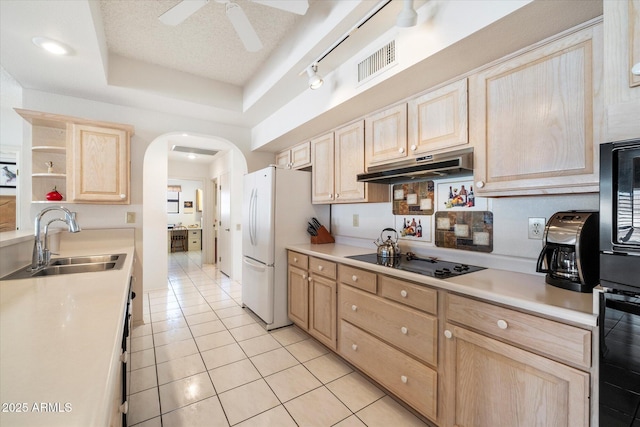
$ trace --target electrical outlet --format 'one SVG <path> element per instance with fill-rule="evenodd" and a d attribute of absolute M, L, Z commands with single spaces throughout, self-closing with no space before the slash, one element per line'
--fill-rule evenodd
<path fill-rule="evenodd" d="M 126 212 L 126 223 L 135 223 L 136 221 L 136 216 L 135 212 Z"/>
<path fill-rule="evenodd" d="M 353 227 L 359 227 L 359 215 L 357 214 L 353 214 L 353 216 L 352 223 Z"/>
<path fill-rule="evenodd" d="M 542 240 L 546 223 L 545 218 L 528 218 L 528 238 L 533 239 Z"/>

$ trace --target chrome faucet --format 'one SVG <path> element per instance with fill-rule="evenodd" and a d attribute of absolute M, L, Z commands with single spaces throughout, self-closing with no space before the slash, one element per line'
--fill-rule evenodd
<path fill-rule="evenodd" d="M 67 208 L 60 206 L 53 206 L 42 209 L 36 216 L 35 223 L 34 245 L 30 270 L 35 271 L 44 268 L 49 262 L 51 256 L 48 246 L 48 228 L 51 223 L 59 220 L 65 222 L 68 226 L 68 231 L 74 233 L 81 231 L 80 227 L 77 222 L 75 212 L 70 212 Z M 45 229 L 45 237 L 44 245 L 40 235 L 40 227 L 42 216 L 51 211 L 60 211 L 64 213 L 64 219 L 60 218 L 55 219 L 46 224 Z"/>

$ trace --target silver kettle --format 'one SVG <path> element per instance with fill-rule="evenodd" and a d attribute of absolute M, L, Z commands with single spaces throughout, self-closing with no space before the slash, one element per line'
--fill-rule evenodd
<path fill-rule="evenodd" d="M 378 238 L 374 243 L 377 247 L 377 255 L 379 260 L 388 260 L 399 259 L 400 255 L 400 250 L 397 243 L 398 241 L 398 234 L 396 230 L 392 228 L 386 228 L 382 230 L 379 240 Z M 386 240 L 384 240 L 383 235 L 385 231 L 390 231 L 395 233 L 395 241 L 391 239 L 391 235 L 388 235 Z"/>

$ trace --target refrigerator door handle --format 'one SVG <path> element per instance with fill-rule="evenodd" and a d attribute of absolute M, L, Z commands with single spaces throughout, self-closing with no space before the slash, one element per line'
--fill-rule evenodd
<path fill-rule="evenodd" d="M 251 227 L 252 227 L 252 243 L 255 247 L 257 244 L 257 220 L 258 212 L 257 195 L 258 190 L 257 188 L 252 191 L 254 192 L 253 199 L 253 208 L 252 206 L 253 219 Z"/>
<path fill-rule="evenodd" d="M 268 266 L 264 264 L 257 262 L 254 261 L 247 257 L 243 257 L 243 262 L 248 266 L 256 271 L 262 272 L 266 270 Z"/>
<path fill-rule="evenodd" d="M 254 197 L 256 189 L 253 187 L 251 194 L 249 204 L 249 222 L 248 220 L 250 244 L 255 247 L 254 230 L 255 205 L 255 199 Z"/>

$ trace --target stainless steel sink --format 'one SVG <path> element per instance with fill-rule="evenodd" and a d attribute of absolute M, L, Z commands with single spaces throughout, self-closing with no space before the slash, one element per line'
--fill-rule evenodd
<path fill-rule="evenodd" d="M 0 278 L 0 280 L 12 280 L 68 274 L 106 271 L 121 269 L 126 258 L 126 254 L 109 254 L 106 255 L 80 256 L 76 257 L 56 258 L 52 259 L 47 267 L 34 272 L 30 270 L 30 266 L 22 268 L 15 272 Z"/>
<path fill-rule="evenodd" d="M 51 259 L 49 265 L 52 266 L 64 265 L 77 264 L 95 264 L 113 262 L 119 261 L 118 260 L 121 255 L 124 259 L 125 254 L 117 254 L 115 255 L 104 255 L 82 256 L 75 257 L 57 258 Z"/>

